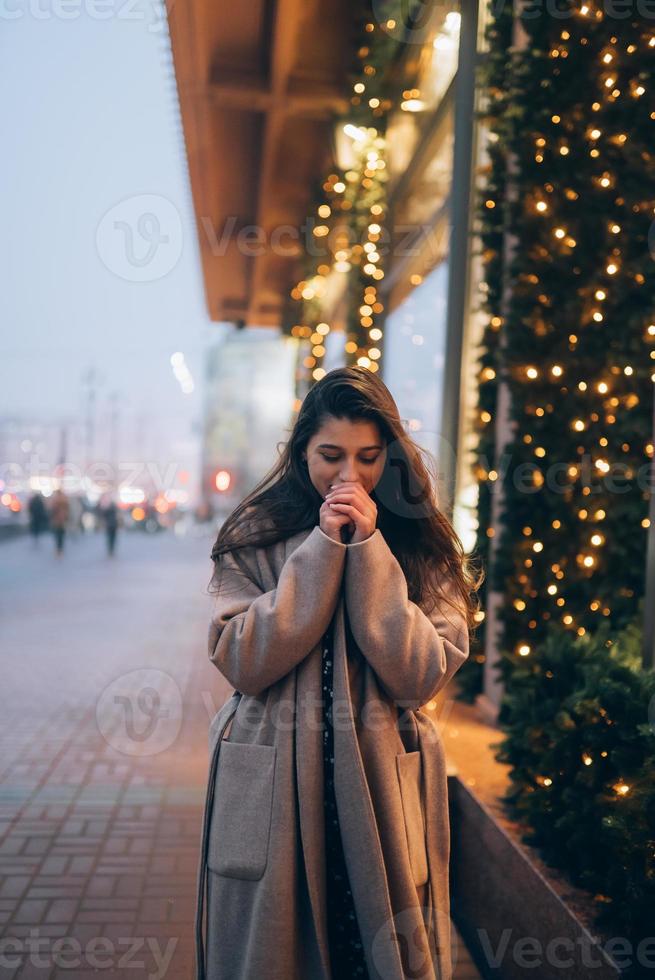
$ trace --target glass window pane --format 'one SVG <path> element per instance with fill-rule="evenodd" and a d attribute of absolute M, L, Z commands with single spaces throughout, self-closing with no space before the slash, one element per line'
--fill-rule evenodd
<path fill-rule="evenodd" d="M 420 286 L 416 287 L 386 319 L 383 378 L 397 402 L 402 418 L 408 420 L 408 430 L 415 441 L 438 459 L 442 413 L 442 393 L 445 362 L 448 262 L 444 261 L 433 270 Z"/>

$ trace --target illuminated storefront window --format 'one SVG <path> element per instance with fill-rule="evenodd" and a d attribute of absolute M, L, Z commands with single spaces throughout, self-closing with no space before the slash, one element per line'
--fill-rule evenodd
<path fill-rule="evenodd" d="M 400 108 L 391 115 L 387 131 L 389 143 L 389 163 L 392 182 L 406 171 L 421 139 L 426 122 L 447 94 L 457 72 L 461 16 L 454 2 L 451 10 L 447 11 L 435 4 L 429 39 L 426 44 L 408 47 L 405 70 L 412 80 L 408 82 Z"/>
<path fill-rule="evenodd" d="M 421 285 L 417 286 L 387 318 L 385 343 L 384 380 L 396 399 L 402 418 L 407 420 L 407 427 L 415 441 L 434 456 L 438 465 L 443 448 L 440 443 L 442 408 L 442 394 L 445 359 L 448 263 L 442 262 L 429 275 Z"/>

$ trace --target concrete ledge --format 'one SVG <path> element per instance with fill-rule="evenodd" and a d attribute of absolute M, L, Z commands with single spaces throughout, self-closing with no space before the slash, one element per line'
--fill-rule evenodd
<path fill-rule="evenodd" d="M 452 917 L 483 977 L 522 980 L 528 977 L 544 980 L 609 980 L 620 976 L 621 970 L 608 954 L 599 937 L 592 934 L 529 858 L 498 822 L 492 813 L 455 774 L 448 775 L 451 830 L 451 861 Z M 617 944 L 617 951 L 624 957 L 626 952 Z"/>

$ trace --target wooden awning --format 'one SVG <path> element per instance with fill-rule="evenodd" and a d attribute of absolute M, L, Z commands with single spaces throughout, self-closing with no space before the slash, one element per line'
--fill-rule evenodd
<path fill-rule="evenodd" d="M 352 64 L 355 6 L 344 0 L 333 0 L 327 5 L 316 0 L 175 0 L 168 14 L 209 313 L 213 320 L 243 321 L 250 325 L 278 325 L 291 286 L 300 273 L 299 258 L 314 187 L 333 161 L 332 119 L 348 105 L 347 76 Z"/>

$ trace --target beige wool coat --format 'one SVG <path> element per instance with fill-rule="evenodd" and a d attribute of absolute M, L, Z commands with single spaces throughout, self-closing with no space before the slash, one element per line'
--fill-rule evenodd
<path fill-rule="evenodd" d="M 264 549 L 251 547 L 227 556 L 219 595 L 215 596 L 209 631 L 209 658 L 237 691 L 217 713 L 210 728 L 210 766 L 198 884 L 196 937 L 199 980 L 341 980 L 331 974 L 327 933 L 323 768 L 322 637 L 333 619 L 333 710 L 335 787 L 339 824 L 370 980 L 450 980 L 452 974 L 448 879 L 450 845 L 444 748 L 437 727 L 422 707 L 442 689 L 469 655 L 469 636 L 465 618 L 444 602 L 428 612 L 409 600 L 405 574 L 378 528 L 364 541 L 346 545 L 331 539 L 318 525 Z"/>

